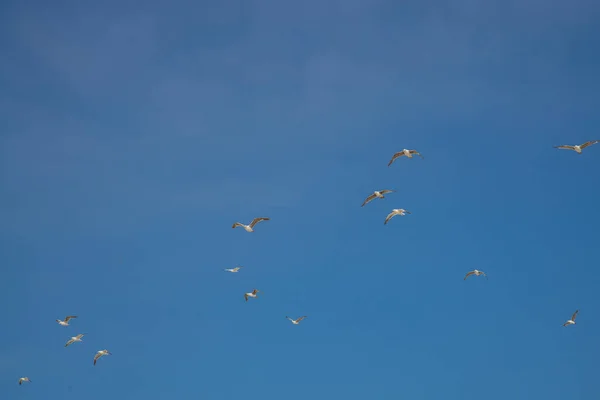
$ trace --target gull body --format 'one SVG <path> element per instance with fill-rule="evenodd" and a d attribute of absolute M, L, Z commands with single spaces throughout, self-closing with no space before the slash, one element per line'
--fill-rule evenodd
<path fill-rule="evenodd" d="M 389 213 L 385 220 L 384 225 L 388 223 L 389 221 L 390 220 L 397 215 L 403 216 L 407 214 L 411 214 L 412 213 L 404 209 L 393 209 L 391 213 Z"/>
<path fill-rule="evenodd" d="M 579 311 L 580 310 L 576 310 L 573 314 L 571 318 L 563 324 L 563 328 L 565 326 L 572 325 L 576 324 L 575 320 L 577 315 Z"/>
<path fill-rule="evenodd" d="M 56 321 L 59 325 L 64 326 L 69 326 L 69 323 L 68 323 L 70 319 L 77 318 L 77 316 L 68 316 L 63 320 L 57 319 Z"/>
<path fill-rule="evenodd" d="M 18 382 L 20 386 L 24 382 L 31 382 L 31 380 L 27 377 L 21 377 Z"/>
<path fill-rule="evenodd" d="M 572 150 L 578 153 L 579 154 L 581 154 L 583 149 L 592 145 L 596 144 L 600 142 L 599 140 L 595 140 L 593 141 L 589 141 L 584 143 L 580 145 L 564 145 L 554 146 L 554 148 Z"/>
<path fill-rule="evenodd" d="M 474 270 L 469 272 L 465 275 L 464 280 L 466 280 L 469 276 L 473 275 L 478 276 L 483 275 L 487 280 L 487 275 L 482 271 L 476 269 Z"/>
<path fill-rule="evenodd" d="M 250 224 L 246 225 L 238 222 L 235 222 L 231 228 L 242 227 L 248 232 L 254 232 L 254 226 L 258 223 L 262 221 L 266 221 L 270 220 L 270 218 L 264 217 L 259 217 L 253 219 Z"/>
<path fill-rule="evenodd" d="M 393 190 L 389 190 L 385 189 L 387 190 L 375 191 L 374 192 L 374 193 L 368 196 L 363 203 L 361 207 L 362 207 L 367 204 L 373 200 L 377 198 L 381 198 L 381 199 L 385 198 L 384 195 L 389 193 L 396 192 Z"/>
<path fill-rule="evenodd" d="M 112 355 L 109 351 L 105 349 L 106 350 L 102 350 L 98 351 L 94 357 L 93 364 L 95 366 L 98 359 L 104 356 L 108 355 Z"/>
<path fill-rule="evenodd" d="M 308 316 L 303 316 L 298 318 L 295 320 L 287 316 L 286 315 L 286 319 L 287 319 L 293 323 L 291 324 L 297 325 L 305 318 Z"/>
<path fill-rule="evenodd" d="M 248 299 L 249 298 L 256 298 L 259 291 L 260 290 L 254 289 L 252 290 L 254 291 L 247 293 L 244 294 L 245 300 L 247 303 Z"/>
<path fill-rule="evenodd" d="M 413 158 L 413 155 L 418 155 L 423 159 L 425 158 L 416 150 L 415 150 L 404 149 L 399 152 L 395 153 L 390 161 L 389 160 L 388 167 L 399 157 L 405 156 L 408 158 Z"/>
<path fill-rule="evenodd" d="M 240 269 L 244 267 L 241 266 L 236 267 L 231 269 L 224 269 L 224 271 L 231 272 L 231 273 L 235 273 L 239 272 Z"/>
<path fill-rule="evenodd" d="M 71 337 L 71 338 L 65 345 L 65 347 L 67 347 L 73 343 L 76 342 L 81 342 L 84 335 L 85 334 L 78 334 L 77 336 Z"/>

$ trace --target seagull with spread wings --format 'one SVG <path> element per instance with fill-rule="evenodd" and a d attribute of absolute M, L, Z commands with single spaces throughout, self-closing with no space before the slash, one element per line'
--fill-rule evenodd
<path fill-rule="evenodd" d="M 388 223 L 392 218 L 398 215 L 403 216 L 407 214 L 411 214 L 412 213 L 404 209 L 393 209 L 391 213 L 389 213 L 384 222 L 384 225 Z"/>
<path fill-rule="evenodd" d="M 388 164 L 388 168 L 397 158 L 404 156 L 408 158 L 413 158 L 413 155 L 418 155 L 423 159 L 425 158 L 416 150 L 403 149 L 403 150 L 394 154 L 392 158 Z"/>
<path fill-rule="evenodd" d="M 295 320 L 287 316 L 286 315 L 286 319 L 287 319 L 293 323 L 291 324 L 297 325 L 304 319 L 308 317 L 306 316 L 302 316 L 298 318 Z"/>
<path fill-rule="evenodd" d="M 563 324 L 563 327 L 570 325 L 572 325 L 576 324 L 575 320 L 577 315 L 579 311 L 580 310 L 576 310 L 573 314 L 571 318 Z"/>
<path fill-rule="evenodd" d="M 70 319 L 77 318 L 77 316 L 73 316 L 67 316 L 64 320 L 56 319 L 56 321 L 59 325 L 64 326 L 69 326 L 69 324 L 68 322 Z"/>
<path fill-rule="evenodd" d="M 106 349 L 98 351 L 94 357 L 93 364 L 95 366 L 98 359 L 104 356 L 109 355 L 113 355 L 107 350 Z"/>
<path fill-rule="evenodd" d="M 240 266 L 237 266 L 237 267 L 230 269 L 224 269 L 224 271 L 231 272 L 231 273 L 235 273 L 239 272 L 240 269 L 244 267 Z"/>
<path fill-rule="evenodd" d="M 252 290 L 254 291 L 247 293 L 244 294 L 245 300 L 247 303 L 248 299 L 249 298 L 256 298 L 259 291 L 260 290 L 254 289 Z"/>
<path fill-rule="evenodd" d="M 76 342 L 81 342 L 84 335 L 85 334 L 79 334 L 76 336 L 71 338 L 65 345 L 65 347 L 67 347 L 73 343 Z"/>
<path fill-rule="evenodd" d="M 385 189 L 387 190 L 376 191 L 372 194 L 367 197 L 363 203 L 361 207 L 362 207 L 367 204 L 373 200 L 377 198 L 381 198 L 381 199 L 385 198 L 384 195 L 389 193 L 396 192 L 393 190 L 389 190 Z"/>
<path fill-rule="evenodd" d="M 270 218 L 262 217 L 257 217 L 259 218 L 254 218 L 250 224 L 246 225 L 243 224 L 239 222 L 235 222 L 232 227 L 233 228 L 242 227 L 248 232 L 253 232 L 254 230 L 254 226 L 258 223 L 262 221 L 266 221 L 270 220 Z"/>
<path fill-rule="evenodd" d="M 566 145 L 554 146 L 554 148 L 572 150 L 580 154 L 582 153 L 582 150 L 590 146 L 595 144 L 600 143 L 600 140 L 595 140 L 593 141 L 589 141 L 584 143 L 580 145 Z"/>
<path fill-rule="evenodd" d="M 487 275 L 482 271 L 476 269 L 474 270 L 469 272 L 465 275 L 464 280 L 466 280 L 469 276 L 473 275 L 478 276 L 483 275 L 487 280 Z"/>
<path fill-rule="evenodd" d="M 31 382 L 31 380 L 27 377 L 21 377 L 18 382 L 19 385 L 22 385 L 23 382 Z"/>

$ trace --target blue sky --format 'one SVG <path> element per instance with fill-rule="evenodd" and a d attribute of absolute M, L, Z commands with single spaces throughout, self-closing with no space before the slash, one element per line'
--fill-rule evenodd
<path fill-rule="evenodd" d="M 594 0 L 414 1 L 369 0 L 294 1 L 154 2 L 3 2 L 0 11 L 0 230 L 2 329 L 0 333 L 0 392 L 8 399 L 227 399 L 255 396 L 263 400 L 288 399 L 589 399 L 597 396 L 599 312 L 598 248 L 600 145 L 578 154 L 551 148 L 600 138 L 600 90 L 600 4 Z M 231 227 L 234 221 L 248 222 L 255 216 L 271 217 L 251 234 Z M 426 159 L 400 159 L 387 168 L 391 155 L 405 147 L 418 149 Z M 363 199 L 375 189 L 396 189 L 395 193 L 360 208 Z M 399 206 L 413 213 L 382 225 L 388 211 Z M 95 351 L 106 348 L 114 354 L 91 366 Z M 80 316 L 65 329 L 54 322 L 70 313 Z M 462 277 L 475 267 L 488 273 L 489 279 Z M 84 341 L 65 349 L 64 343 L 77 333 L 85 333 Z M 258 287 L 260 297 L 245 304 L 242 293 Z M 581 309 L 576 326 L 560 326 L 577 309 Z M 310 316 L 296 327 L 284 316 Z M 238 265 L 246 267 L 236 275 L 221 270 Z M 18 387 L 18 377 L 29 376 L 34 383 Z"/>

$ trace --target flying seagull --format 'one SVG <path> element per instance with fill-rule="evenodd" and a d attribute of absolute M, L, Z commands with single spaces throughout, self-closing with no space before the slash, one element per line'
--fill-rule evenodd
<path fill-rule="evenodd" d="M 241 266 L 236 267 L 231 269 L 225 269 L 223 270 L 229 272 L 233 273 L 237 273 L 241 268 L 244 268 Z"/>
<path fill-rule="evenodd" d="M 404 209 L 393 209 L 391 213 L 389 214 L 388 215 L 385 220 L 384 225 L 388 223 L 388 221 L 392 219 L 394 216 L 398 215 L 403 216 L 406 214 L 410 214 L 412 213 Z"/>
<path fill-rule="evenodd" d="M 253 291 L 249 293 L 245 293 L 244 295 L 246 303 L 247 302 L 249 297 L 256 298 L 259 291 L 260 290 L 254 289 L 253 290 Z"/>
<path fill-rule="evenodd" d="M 419 152 L 415 150 L 403 149 L 403 150 L 394 154 L 392 158 L 388 164 L 388 167 L 398 158 L 402 156 L 406 156 L 408 158 L 413 158 L 413 155 L 419 155 L 423 160 L 424 158 Z"/>
<path fill-rule="evenodd" d="M 469 276 L 473 275 L 478 276 L 482 275 L 486 277 L 487 280 L 487 275 L 482 271 L 476 269 L 474 270 L 469 272 L 465 275 L 464 280 L 466 280 Z"/>
<path fill-rule="evenodd" d="M 562 149 L 573 150 L 578 153 L 581 154 L 583 149 L 590 146 L 595 144 L 600 143 L 600 141 L 599 140 L 595 140 L 593 141 L 589 141 L 584 143 L 580 145 L 566 145 L 554 146 L 554 148 Z"/>
<path fill-rule="evenodd" d="M 566 326 L 576 324 L 575 320 L 577 315 L 579 311 L 580 310 L 576 310 L 573 314 L 570 320 L 566 321 L 563 325 L 563 327 Z"/>
<path fill-rule="evenodd" d="M 376 198 L 380 198 L 383 199 L 385 194 L 395 192 L 394 190 L 382 190 L 380 191 L 376 191 L 372 194 L 366 198 L 361 207 L 362 207 L 370 202 Z"/>
<path fill-rule="evenodd" d="M 68 316 L 63 320 L 65 321 L 58 319 L 56 321 L 57 323 L 62 326 L 69 326 L 69 324 L 68 322 L 70 319 L 77 318 L 77 316 Z"/>
<path fill-rule="evenodd" d="M 262 221 L 267 221 L 271 219 L 269 218 L 264 217 L 260 217 L 258 218 L 254 218 L 250 224 L 249 225 L 245 225 L 241 223 L 237 222 L 234 223 L 232 227 L 233 228 L 239 227 L 243 227 L 247 232 L 254 232 L 253 227 L 258 223 Z"/>
<path fill-rule="evenodd" d="M 287 316 L 286 315 L 286 319 L 287 319 L 293 323 L 291 324 L 297 325 L 305 318 L 308 316 L 303 316 L 298 318 L 295 320 Z"/>
<path fill-rule="evenodd" d="M 98 359 L 102 357 L 102 356 L 111 355 L 112 355 L 109 351 L 105 349 L 106 350 L 102 350 L 98 351 L 94 357 L 93 365 L 95 366 Z"/>
<path fill-rule="evenodd" d="M 84 335 L 85 334 L 79 334 L 76 336 L 71 338 L 65 345 L 65 347 L 67 347 L 73 343 L 76 342 L 81 342 Z"/>
<path fill-rule="evenodd" d="M 27 377 L 21 377 L 18 382 L 20 386 L 24 382 L 31 382 L 31 380 Z"/>

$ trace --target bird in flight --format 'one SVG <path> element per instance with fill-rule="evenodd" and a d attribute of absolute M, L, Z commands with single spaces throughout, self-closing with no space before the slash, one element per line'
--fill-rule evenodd
<path fill-rule="evenodd" d="M 487 275 L 482 271 L 476 270 L 476 269 L 474 270 L 469 272 L 465 275 L 464 280 L 466 280 L 469 276 L 473 275 L 478 276 L 483 275 L 487 280 Z"/>
<path fill-rule="evenodd" d="M 385 220 L 384 225 L 388 223 L 394 216 L 398 215 L 403 216 L 407 214 L 411 214 L 412 213 L 404 209 L 393 209 L 391 213 L 389 213 Z"/>
<path fill-rule="evenodd" d="M 20 386 L 24 382 L 31 382 L 31 380 L 27 377 L 21 377 L 18 382 Z"/>
<path fill-rule="evenodd" d="M 577 315 L 579 311 L 580 310 L 576 310 L 573 314 L 571 318 L 563 324 L 563 327 L 570 325 L 576 324 L 575 320 Z"/>
<path fill-rule="evenodd" d="M 65 321 L 58 319 L 56 321 L 57 323 L 62 326 L 69 326 L 69 324 L 68 322 L 70 319 L 77 318 L 77 316 L 68 316 L 63 320 Z"/>
<path fill-rule="evenodd" d="M 376 191 L 372 194 L 367 197 L 363 203 L 361 207 L 362 207 L 370 202 L 376 198 L 380 198 L 383 199 L 385 194 L 395 192 L 394 190 L 389 190 L 385 189 L 387 190 Z"/>
<path fill-rule="evenodd" d="M 308 316 L 302 316 L 298 318 L 295 320 L 287 316 L 286 315 L 286 319 L 287 319 L 293 323 L 291 324 L 297 325 L 305 318 Z"/>
<path fill-rule="evenodd" d="M 109 351 L 105 349 L 106 350 L 102 350 L 98 351 L 94 357 L 93 364 L 95 366 L 98 359 L 102 357 L 102 356 L 111 355 L 112 355 Z"/>
<path fill-rule="evenodd" d="M 254 291 L 247 293 L 244 294 L 245 300 L 247 302 L 249 297 L 254 298 L 256 298 L 259 291 L 260 290 L 254 289 L 252 290 Z"/>
<path fill-rule="evenodd" d="M 71 338 L 65 345 L 65 347 L 67 347 L 73 343 L 76 342 L 81 342 L 84 335 L 85 334 L 79 334 L 76 336 Z"/>
<path fill-rule="evenodd" d="M 590 146 L 595 144 L 600 143 L 600 140 L 596 140 L 592 141 L 589 141 L 584 143 L 580 145 L 566 145 L 554 146 L 554 148 L 562 149 L 573 150 L 579 154 L 581 154 L 583 149 Z"/>
<path fill-rule="evenodd" d="M 269 218 L 264 217 L 260 217 L 258 218 L 254 218 L 250 224 L 249 225 L 245 225 L 241 223 L 237 222 L 234 223 L 232 227 L 233 228 L 239 227 L 243 227 L 247 232 L 253 232 L 254 230 L 254 226 L 258 223 L 262 221 L 267 221 L 271 219 Z"/>
<path fill-rule="evenodd" d="M 398 158 L 402 156 L 406 156 L 408 158 L 413 158 L 413 155 L 419 155 L 423 160 L 424 158 L 419 152 L 415 150 L 403 149 L 403 150 L 394 154 L 392 158 L 388 164 L 388 167 Z"/>
<path fill-rule="evenodd" d="M 236 267 L 231 269 L 224 269 L 224 271 L 231 272 L 231 273 L 235 273 L 239 272 L 240 269 L 244 267 L 241 266 Z"/>

